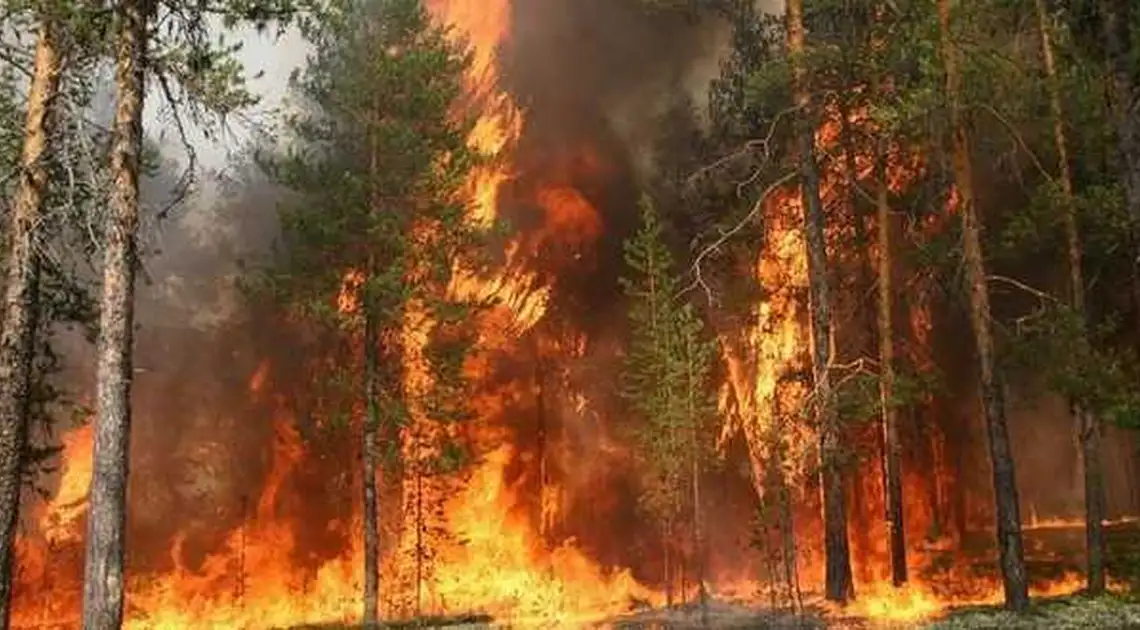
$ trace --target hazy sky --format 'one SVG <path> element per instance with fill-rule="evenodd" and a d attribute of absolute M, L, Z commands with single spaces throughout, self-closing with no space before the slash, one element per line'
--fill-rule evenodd
<path fill-rule="evenodd" d="M 271 34 L 259 34 L 251 28 L 240 31 L 231 31 L 226 38 L 243 41 L 243 48 L 239 57 L 245 66 L 251 90 L 262 97 L 262 102 L 252 114 L 252 118 L 267 121 L 271 111 L 280 106 L 287 90 L 287 84 L 290 73 L 304 62 L 307 47 L 298 33 L 291 31 L 277 40 Z M 240 150 L 248 134 L 240 123 L 232 123 L 231 130 L 237 137 L 220 137 L 209 141 L 197 128 L 190 132 L 201 166 L 206 169 L 225 167 L 227 151 Z M 152 135 L 165 134 L 166 155 L 171 158 L 184 159 L 185 155 L 168 120 L 164 119 L 161 94 L 156 90 L 148 96 L 151 106 L 146 108 L 144 124 Z M 260 72 L 265 74 L 259 78 L 251 78 Z"/>

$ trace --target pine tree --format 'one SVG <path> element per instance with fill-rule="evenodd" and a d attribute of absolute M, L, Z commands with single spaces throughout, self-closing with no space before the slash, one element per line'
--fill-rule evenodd
<path fill-rule="evenodd" d="M 466 222 L 467 208 L 459 192 L 477 157 L 465 145 L 471 122 L 453 118 L 453 106 L 460 94 L 468 58 L 432 20 L 419 0 L 346 0 L 333 2 L 306 24 L 303 32 L 316 51 L 292 85 L 310 109 L 288 119 L 287 128 L 297 145 L 270 166 L 275 179 L 299 194 L 299 202 L 282 208 L 283 235 L 280 261 L 268 272 L 268 285 L 286 308 L 315 325 L 329 325 L 358 337 L 361 357 L 347 364 L 362 366 L 359 394 L 350 397 L 363 407 L 360 466 L 364 482 L 364 622 L 370 626 L 378 621 L 379 551 L 376 475 L 384 452 L 398 454 L 399 444 L 379 444 L 381 434 L 394 440 L 417 408 L 431 420 L 446 422 L 466 417 L 461 365 L 471 341 L 463 326 L 475 305 L 450 299 L 447 292 L 455 260 L 474 257 L 480 234 Z M 427 392 L 410 391 L 404 384 L 404 326 L 415 316 L 434 326 L 425 358 L 431 372 L 432 389 Z M 417 428 L 409 438 L 416 461 L 407 463 L 418 487 L 437 463 L 418 455 L 423 439 Z M 423 510 L 417 507 L 414 526 L 421 531 Z M 450 461 L 456 451 L 443 448 Z M 417 567 L 423 561 L 417 545 Z"/>
<path fill-rule="evenodd" d="M 227 115 L 257 102 L 245 88 L 240 65 L 232 58 L 237 49 L 213 37 L 206 24 L 208 15 L 221 16 L 226 24 L 253 23 L 263 28 L 268 19 L 288 20 L 292 15 L 291 5 L 270 0 L 252 3 L 231 1 L 162 4 L 171 20 L 161 32 L 153 27 L 161 5 L 157 0 L 125 0 L 114 7 L 114 32 L 111 56 L 114 60 L 115 109 L 110 133 L 109 201 L 103 227 L 103 257 L 96 373 L 94 460 L 88 508 L 83 606 L 83 627 L 92 630 L 121 628 L 124 611 L 124 559 L 126 548 L 127 491 L 129 471 L 135 282 L 138 263 L 137 241 L 141 214 L 139 180 L 144 148 L 142 117 L 148 79 L 157 79 L 181 126 L 183 115 L 202 123 L 207 114 Z"/>
<path fill-rule="evenodd" d="M 953 0 L 939 0 L 938 7 L 941 40 L 940 44 L 946 76 L 946 97 L 949 105 L 952 140 L 952 159 L 962 225 L 962 235 L 966 290 L 970 301 L 970 319 L 974 335 L 979 368 L 982 409 L 986 427 L 993 473 L 994 495 L 997 514 L 997 539 L 1006 605 L 1015 610 L 1025 610 L 1029 603 L 1016 479 L 1007 426 L 1005 395 L 996 362 L 988 282 L 982 248 L 980 219 L 975 200 L 971 147 L 963 105 L 962 79 L 958 49 L 952 32 L 954 5 Z"/>
<path fill-rule="evenodd" d="M 664 523 L 667 596 L 672 599 L 674 561 L 671 542 L 683 524 L 687 524 L 692 537 L 702 614 L 706 611 L 703 563 L 703 531 L 700 481 L 711 454 L 710 422 L 716 412 L 709 388 L 709 377 L 715 349 L 703 336 L 704 324 L 691 305 L 679 301 L 673 258 L 664 241 L 662 221 L 647 196 L 641 202 L 641 228 L 625 243 L 625 262 L 631 273 L 620 279 L 628 301 L 631 338 L 622 377 L 622 393 L 639 418 L 634 434 L 638 452 L 647 469 L 641 500 L 644 509 Z"/>
<path fill-rule="evenodd" d="M 819 427 L 826 565 L 826 598 L 832 601 L 845 602 L 854 596 L 848 537 L 844 484 L 839 462 L 841 437 L 835 395 L 831 383 L 831 304 L 825 223 L 815 151 L 815 127 L 813 119 L 817 112 L 807 79 L 807 72 L 803 0 L 790 0 L 786 7 L 787 54 L 792 71 L 791 75 L 796 124 L 795 141 L 804 211 L 804 222 L 807 247 L 810 293 L 813 401 Z"/>
<path fill-rule="evenodd" d="M 6 270 L 3 337 L 0 343 L 0 372 L 7 374 L 0 387 L 0 512 L 6 516 L 0 524 L 0 627 L 8 627 L 14 539 L 22 487 L 38 488 L 40 473 L 51 466 L 59 450 L 50 443 L 55 416 L 69 403 L 66 393 L 56 377 L 60 364 L 52 344 L 55 330 L 62 324 L 90 325 L 89 287 L 76 268 L 90 262 L 87 255 L 94 245 L 87 232 L 77 229 L 99 204 L 94 202 L 103 165 L 75 158 L 75 153 L 64 151 L 79 145 L 89 146 L 99 138 L 82 116 L 90 101 L 92 80 L 83 74 L 96 50 L 102 21 L 89 16 L 86 6 L 63 3 L 49 6 L 33 5 L 9 7 L 5 26 L 35 32 L 33 48 L 25 51 L 23 42 L 5 42 L 8 53 L 0 64 L 0 109 L 5 131 L 0 138 L 0 171 L 13 175 L 0 181 L 0 207 L 7 241 L 0 246 Z"/>
<path fill-rule="evenodd" d="M 35 349 L 35 335 L 38 329 L 41 234 L 39 230 L 47 193 L 49 166 L 46 154 L 50 150 L 49 139 L 53 136 L 51 104 L 58 92 L 62 68 L 62 56 L 58 32 L 60 25 L 55 16 L 45 14 L 40 21 L 28 100 L 22 153 L 19 167 L 22 171 L 9 220 L 3 325 L 0 340 L 0 514 L 4 515 L 0 523 L 0 628 L 7 628 L 15 537 L 23 478 L 22 464 L 27 446 L 28 416 Z"/>
<path fill-rule="evenodd" d="M 1044 0 L 1035 0 L 1038 31 L 1053 129 L 1053 137 L 1058 164 L 1058 179 L 1062 220 L 1065 239 L 1066 264 L 1069 274 L 1069 303 L 1083 330 L 1086 323 L 1082 244 L 1077 222 L 1072 171 L 1069 161 L 1069 153 L 1061 91 L 1053 50 L 1051 17 Z M 1105 515 L 1105 497 L 1100 448 L 1101 431 L 1099 417 L 1079 401 L 1073 400 L 1070 404 L 1082 449 L 1085 485 L 1086 525 L 1087 583 L 1089 593 L 1095 595 L 1103 594 L 1105 587 L 1104 557 L 1105 549 L 1103 522 Z M 1081 335 L 1082 344 L 1088 341 Z"/>

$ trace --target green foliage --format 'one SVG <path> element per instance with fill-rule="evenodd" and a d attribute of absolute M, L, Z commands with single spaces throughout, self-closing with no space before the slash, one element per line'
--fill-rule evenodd
<path fill-rule="evenodd" d="M 1092 628 L 1131 627 L 1140 623 L 1140 604 L 1125 597 L 1108 595 L 1098 598 L 1075 596 L 1047 600 L 1036 605 L 1028 613 L 1020 614 L 995 607 L 976 607 L 954 612 L 945 619 L 925 626 L 930 630 L 971 630 L 977 628 L 993 628 L 1030 629 L 1047 627 L 1070 628 Z"/>
<path fill-rule="evenodd" d="M 673 259 L 663 239 L 663 226 L 649 199 L 645 196 L 641 203 L 641 228 L 625 243 L 625 260 L 630 273 L 620 280 L 629 304 L 628 316 L 632 330 L 621 381 L 622 393 L 637 417 L 634 434 L 638 454 L 645 463 L 647 474 L 643 489 L 642 502 L 646 511 L 673 524 L 680 518 L 696 476 L 707 466 L 712 446 L 711 422 L 715 417 L 715 405 L 709 385 L 710 370 L 715 356 L 715 346 L 704 338 L 704 324 L 691 305 L 678 300 L 678 283 L 674 276 Z"/>
<path fill-rule="evenodd" d="M 1137 364 L 1132 350 L 1110 342 L 1119 335 L 1115 326 L 1105 326 L 1089 331 L 1083 317 L 1064 304 L 1051 302 L 1041 306 L 1034 314 L 1021 320 L 1008 347 L 1007 368 L 1016 374 L 1031 374 L 1043 376 L 1052 390 L 1093 413 L 1104 421 L 1140 429 L 1140 394 L 1135 387 Z"/>
<path fill-rule="evenodd" d="M 466 222 L 467 207 L 460 189 L 479 157 L 465 145 L 472 121 L 455 121 L 452 108 L 460 94 L 468 57 L 429 16 L 419 0 L 340 0 L 328 3 L 301 24 L 314 50 L 306 67 L 291 79 L 302 108 L 284 121 L 291 142 L 283 154 L 264 160 L 270 176 L 295 194 L 280 210 L 282 237 L 276 262 L 255 285 L 303 326 L 327 328 L 362 341 L 367 322 L 375 329 L 381 367 L 378 409 L 381 426 L 396 427 L 406 424 L 412 406 L 423 409 L 433 421 L 454 422 L 469 417 L 462 367 L 474 341 L 470 321 L 481 305 L 456 300 L 447 295 L 456 259 L 478 264 L 484 235 Z M 429 392 L 409 392 L 403 385 L 404 329 L 413 317 L 431 327 L 424 352 L 432 384 Z M 327 374 L 322 378 L 339 380 L 343 406 L 360 400 L 362 361 L 355 355 L 338 362 L 340 375 Z M 447 446 L 442 467 L 449 470 L 462 460 Z M 384 459 L 394 461 L 400 449 L 389 441 Z M 359 344 L 350 344 L 349 352 L 358 353 Z"/>
<path fill-rule="evenodd" d="M 93 225 L 104 203 L 106 168 L 101 155 L 103 135 L 86 117 L 94 92 L 95 78 L 84 73 L 89 67 L 85 46 L 92 44 L 85 30 L 95 28 L 97 21 L 79 7 L 64 3 L 52 6 L 66 26 L 61 38 L 73 53 L 54 104 L 53 149 L 46 157 L 49 175 L 43 218 L 38 225 L 37 244 L 41 253 L 37 298 L 37 325 L 31 376 L 28 420 L 30 437 L 24 462 L 24 481 L 37 493 L 45 490 L 39 486 L 43 476 L 58 467 L 58 431 L 83 421 L 87 414 L 74 398 L 74 391 L 59 379 L 62 367 L 58 337 L 64 329 L 78 330 L 93 338 L 96 315 L 90 271 L 102 232 Z M 0 59 L 0 174 L 0 224 L 7 235 L 9 212 L 19 182 L 20 159 L 24 138 L 28 74 L 33 55 L 34 37 L 6 39 Z M 27 28 L 29 34 L 35 32 L 34 6 L 15 3 L 4 17 L 4 26 L 11 29 Z M 5 254 L 9 243 L 6 236 L 0 242 L 0 254 Z"/>
<path fill-rule="evenodd" d="M 837 407 L 840 417 L 853 422 L 877 421 L 882 411 L 882 404 L 879 374 L 872 371 L 860 370 L 848 375 L 841 375 L 836 384 Z M 893 408 L 901 411 L 917 405 L 940 388 L 940 375 L 934 372 L 914 372 L 896 367 L 892 399 L 888 403 Z"/>

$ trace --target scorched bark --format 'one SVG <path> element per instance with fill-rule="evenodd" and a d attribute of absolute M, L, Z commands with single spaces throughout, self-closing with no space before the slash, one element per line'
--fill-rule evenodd
<path fill-rule="evenodd" d="M 880 370 L 880 398 L 884 444 L 884 484 L 886 496 L 886 519 L 889 535 L 892 581 L 896 587 L 907 582 L 907 574 L 902 477 L 902 449 L 898 427 L 898 411 L 895 404 L 895 380 L 893 330 L 893 297 L 891 240 L 892 222 L 886 171 L 886 149 L 884 141 L 879 139 L 876 158 L 876 199 L 879 254 L 878 263 L 878 331 Z"/>
<path fill-rule="evenodd" d="M 48 150 L 51 134 L 51 102 L 58 92 L 61 70 L 61 56 L 57 39 L 58 24 L 49 16 L 40 21 L 28 101 L 21 161 L 22 173 L 11 211 L 2 333 L 0 337 L 0 516 L 0 628 L 6 629 L 9 625 L 12 574 L 14 566 L 14 548 L 22 481 L 22 465 L 26 444 L 30 381 L 34 356 L 34 343 L 38 314 L 38 285 L 40 264 L 37 239 L 49 177 L 45 156 Z"/>
<path fill-rule="evenodd" d="M 974 198 L 974 187 L 969 140 L 961 102 L 961 78 L 957 51 L 951 33 L 952 0 L 939 0 L 938 5 L 941 39 L 940 44 L 946 76 L 946 96 L 949 105 L 952 140 L 952 161 L 959 203 L 958 210 L 961 220 L 966 289 L 969 295 L 970 317 L 976 345 L 983 413 L 987 430 L 992 469 L 997 518 L 997 537 L 1006 606 L 1017 611 L 1026 609 L 1029 603 L 1015 473 L 1008 432 L 1003 387 L 997 372 L 986 271 L 981 244 L 981 228 Z"/>
<path fill-rule="evenodd" d="M 126 0 L 117 7 L 119 26 L 116 47 L 116 103 L 110 164 L 112 186 L 107 223 L 98 345 L 93 476 L 89 497 L 82 626 L 87 630 L 116 630 L 123 623 L 126 498 L 129 467 L 136 237 L 139 220 L 139 169 L 142 144 L 142 118 L 148 23 L 154 6 L 147 0 Z"/>
<path fill-rule="evenodd" d="M 831 321 L 825 226 L 819 186 L 819 176 L 814 158 L 814 129 L 811 120 L 811 103 L 803 61 L 804 45 L 803 0 L 788 0 L 786 9 L 787 31 L 787 52 L 792 62 L 793 76 L 793 94 L 798 111 L 796 136 L 804 210 L 804 222 L 807 245 L 811 320 L 814 395 L 819 421 L 826 566 L 826 598 L 833 601 L 844 602 L 854 596 L 848 537 L 844 487 L 840 462 L 839 443 L 840 439 L 836 403 L 829 376 Z"/>
<path fill-rule="evenodd" d="M 373 307 L 365 302 L 364 310 L 365 316 L 364 352 L 365 372 L 365 389 L 367 416 L 363 422 L 362 445 L 363 502 L 364 520 L 364 624 L 366 628 L 376 627 L 378 619 L 379 577 L 379 558 L 378 509 L 376 474 L 378 469 L 377 442 L 380 419 L 378 398 L 379 394 L 377 325 Z"/>

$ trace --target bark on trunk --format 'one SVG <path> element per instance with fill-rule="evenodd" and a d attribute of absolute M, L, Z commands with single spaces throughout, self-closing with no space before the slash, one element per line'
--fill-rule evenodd
<path fill-rule="evenodd" d="M 1107 59 L 1111 75 L 1113 97 L 1112 116 L 1117 138 L 1120 174 L 1125 187 L 1126 201 L 1130 219 L 1130 236 L 1133 260 L 1133 299 L 1137 325 L 1140 330 L 1140 101 L 1137 87 L 1133 78 L 1131 65 L 1132 37 L 1131 33 L 1133 0 L 1102 0 L 1101 4 Z"/>
<path fill-rule="evenodd" d="M 42 215 L 49 174 L 45 159 L 51 134 L 51 103 L 58 92 L 62 60 L 56 37 L 57 23 L 45 17 L 40 23 L 28 100 L 21 162 L 22 174 L 11 211 L 2 332 L 0 336 L 0 513 L 3 517 L 0 521 L 0 629 L 8 629 L 14 560 L 14 548 L 23 475 L 23 457 L 26 445 L 30 382 L 35 351 L 35 334 L 38 322 L 38 286 L 40 265 L 36 229 Z"/>
<path fill-rule="evenodd" d="M 106 235 L 98 351 L 93 475 L 89 498 L 83 609 L 84 630 L 112 630 L 121 627 L 123 618 L 126 504 L 129 470 L 136 236 L 139 220 L 139 168 L 141 152 L 147 27 L 154 6 L 147 0 L 124 1 L 118 8 L 119 30 L 116 48 L 116 105 L 110 166 L 113 181 Z"/>
<path fill-rule="evenodd" d="M 879 250 L 878 271 L 878 330 L 880 369 L 880 397 L 884 451 L 883 455 L 886 520 L 889 535 L 892 581 L 896 587 L 907 582 L 907 575 L 902 478 L 902 449 L 898 429 L 898 413 L 894 402 L 895 384 L 893 331 L 893 305 L 891 217 L 886 177 L 885 148 L 880 140 L 876 158 L 876 188 L 877 224 Z"/>
<path fill-rule="evenodd" d="M 802 58 L 804 51 L 803 0 L 789 0 L 786 10 L 787 30 L 787 52 L 792 61 L 794 98 L 797 108 L 797 145 L 800 164 L 809 275 L 814 392 L 820 428 L 821 478 L 826 560 L 825 595 L 828 600 L 844 603 L 854 595 L 847 527 L 844 486 L 839 461 L 839 429 L 835 402 L 829 376 L 831 318 L 825 228 L 818 174 L 814 158 L 814 135 L 806 73 Z"/>
<path fill-rule="evenodd" d="M 361 472 L 363 477 L 364 576 L 363 611 L 363 623 L 366 628 L 375 628 L 378 622 L 379 578 L 379 552 L 378 509 L 376 475 L 377 469 L 377 435 L 380 424 L 378 398 L 379 394 L 378 371 L 377 325 L 370 305 L 365 300 L 364 305 L 365 320 L 364 331 L 364 384 L 367 413 L 362 428 Z"/>
<path fill-rule="evenodd" d="M 1103 475 L 1103 461 L 1101 455 L 1101 425 L 1098 418 L 1088 411 L 1075 407 L 1074 414 L 1079 428 L 1084 468 L 1084 482 L 1086 513 L 1087 587 L 1088 594 L 1099 595 L 1106 591 L 1105 536 L 1103 524 L 1106 517 L 1106 499 Z"/>
<path fill-rule="evenodd" d="M 672 527 L 670 522 L 666 520 L 665 529 L 665 536 L 663 542 L 664 568 L 664 576 L 666 600 L 666 608 L 672 608 L 674 603 L 673 592 L 673 577 L 671 551 Z"/>
<path fill-rule="evenodd" d="M 697 594 L 702 628 L 709 624 L 707 594 L 705 584 L 705 554 L 702 515 L 700 449 L 700 426 L 697 420 L 696 398 L 699 394 L 701 385 L 693 372 L 693 348 L 689 339 L 686 354 L 689 358 L 688 365 L 688 383 L 689 387 L 688 404 L 688 414 L 691 425 L 691 436 L 690 452 L 693 534 L 693 546 L 695 558 L 695 577 L 698 590 Z"/>
<path fill-rule="evenodd" d="M 1061 190 L 1062 218 L 1065 235 L 1071 306 L 1081 320 L 1083 336 L 1086 315 L 1082 260 L 1083 255 L 1073 196 L 1073 182 L 1069 162 L 1061 93 L 1056 71 L 1047 10 L 1045 0 L 1036 0 L 1035 4 L 1053 127 L 1054 142 L 1058 158 L 1058 173 Z M 1103 526 L 1105 503 L 1105 493 L 1101 468 L 1099 419 L 1075 401 L 1070 406 L 1082 448 L 1086 512 L 1087 589 L 1090 594 L 1098 595 L 1104 592 L 1106 583 L 1104 562 L 1105 546 Z M 1087 336 L 1080 341 L 1088 343 Z"/>
<path fill-rule="evenodd" d="M 376 484 L 378 436 L 380 427 L 379 390 L 379 331 L 370 283 L 376 273 L 376 261 L 370 253 L 367 260 L 366 281 L 361 290 L 361 302 L 364 319 L 364 387 L 366 415 L 362 428 L 362 448 L 361 459 L 363 482 L 364 591 L 363 596 L 363 626 L 370 629 L 378 626 L 379 578 L 379 545 L 377 488 Z M 372 128 L 369 133 L 369 194 L 368 203 L 372 213 L 381 213 L 379 184 L 380 166 L 380 148 L 378 131 Z M 379 95 L 374 93 L 371 99 L 371 124 L 378 127 L 381 114 Z M 374 18 L 369 24 L 369 32 L 375 36 L 376 25 Z"/>
<path fill-rule="evenodd" d="M 961 105 L 961 80 L 957 54 L 950 31 L 951 24 L 952 0 L 939 0 L 938 6 L 940 23 L 942 55 L 946 74 L 946 91 L 949 104 L 953 140 L 952 162 L 960 205 L 965 276 L 970 305 L 970 317 L 975 339 L 979 370 L 983 412 L 986 424 L 993 475 L 994 492 L 997 516 L 997 536 L 1006 607 L 1016 610 L 1025 610 L 1029 604 L 1015 472 L 1008 434 L 1003 387 L 996 370 L 986 270 L 981 245 L 981 228 L 975 204 L 969 141 Z"/>

